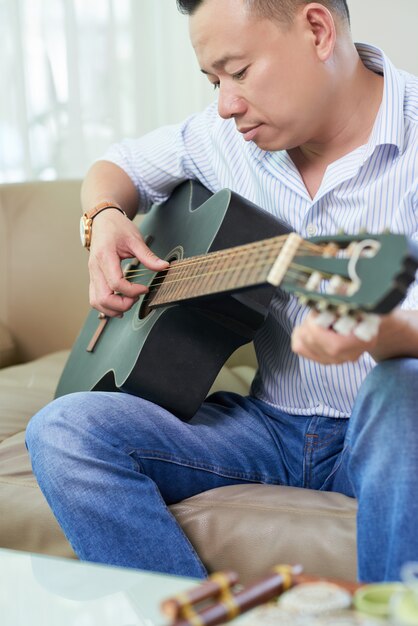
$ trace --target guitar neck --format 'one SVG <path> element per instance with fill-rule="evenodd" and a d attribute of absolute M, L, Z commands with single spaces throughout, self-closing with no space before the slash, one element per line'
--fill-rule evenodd
<path fill-rule="evenodd" d="M 158 289 L 151 284 L 149 300 L 149 307 L 154 308 L 187 300 L 223 293 L 232 292 L 251 287 L 260 286 L 267 283 L 279 285 L 302 240 L 299 236 L 292 233 L 289 235 L 279 236 L 256 242 L 172 262 L 168 270 L 157 279 Z"/>

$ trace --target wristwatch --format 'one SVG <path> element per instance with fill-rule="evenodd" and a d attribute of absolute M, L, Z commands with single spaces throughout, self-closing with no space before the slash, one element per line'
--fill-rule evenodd
<path fill-rule="evenodd" d="M 82 246 L 88 250 L 90 250 L 91 241 L 92 233 L 92 223 L 94 218 L 102 211 L 108 209 L 116 209 L 122 213 L 126 216 L 128 216 L 119 205 L 113 202 L 107 201 L 102 201 L 92 209 L 86 212 L 81 216 L 80 221 L 80 237 Z"/>

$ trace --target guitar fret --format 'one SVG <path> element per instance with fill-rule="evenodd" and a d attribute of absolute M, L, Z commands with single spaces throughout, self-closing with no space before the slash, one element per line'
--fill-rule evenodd
<path fill-rule="evenodd" d="M 257 247 L 257 253 L 255 257 L 256 262 L 252 268 L 249 268 L 248 276 L 248 280 L 254 283 L 264 282 L 266 279 L 266 267 L 265 269 L 266 262 L 266 258 L 267 246 L 261 241 Z"/>
<path fill-rule="evenodd" d="M 218 287 L 221 292 L 226 290 L 232 285 L 230 284 L 236 285 L 236 280 L 234 280 L 236 272 L 235 266 L 237 264 L 234 258 L 236 256 L 233 251 L 228 254 L 224 256 L 217 260 L 214 268 L 214 272 L 216 272 L 218 277 L 217 280 Z"/>
<path fill-rule="evenodd" d="M 197 261 L 189 268 L 186 267 L 184 273 L 184 298 L 191 297 L 196 293 L 196 289 L 199 283 L 200 278 L 204 272 L 204 268 L 202 266 L 202 260 Z"/>
<path fill-rule="evenodd" d="M 173 269 L 172 274 L 172 280 L 174 281 L 171 286 L 171 292 L 170 290 L 171 297 L 175 299 L 184 297 L 185 293 L 187 290 L 187 282 L 184 278 L 188 278 L 188 273 L 186 267 L 179 265 Z"/>
<path fill-rule="evenodd" d="M 212 266 L 210 260 L 205 263 L 206 268 L 210 267 L 210 270 L 205 272 L 210 274 L 207 279 L 205 291 L 210 294 L 215 292 L 216 294 L 217 286 L 219 286 L 218 279 L 217 263 L 216 263 L 219 259 L 217 254 L 215 257 L 215 262 Z M 201 288 L 204 284 L 202 281 Z"/>

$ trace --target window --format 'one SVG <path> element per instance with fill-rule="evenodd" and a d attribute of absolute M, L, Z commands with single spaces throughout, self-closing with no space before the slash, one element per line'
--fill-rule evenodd
<path fill-rule="evenodd" d="M 204 77 L 200 75 L 188 37 L 186 17 L 177 13 L 175 0 L 45 0 L 0 0 L 0 35 L 3 50 L 0 59 L 0 183 L 34 179 L 76 178 L 83 176 L 94 159 L 98 158 L 111 143 L 127 136 L 137 136 L 165 123 L 174 123 L 209 103 L 214 96 Z"/>

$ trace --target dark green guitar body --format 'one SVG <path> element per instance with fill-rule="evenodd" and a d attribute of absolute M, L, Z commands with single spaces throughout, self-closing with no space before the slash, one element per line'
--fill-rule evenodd
<path fill-rule="evenodd" d="M 88 353 L 87 348 L 100 322 L 97 311 L 91 311 L 74 346 L 56 390 L 56 397 L 82 390 L 121 391 L 136 395 L 165 407 L 182 419 L 190 419 L 200 406 L 220 369 L 230 355 L 240 346 L 250 341 L 266 317 L 267 309 L 275 288 L 271 286 L 263 286 L 231 294 L 224 294 L 202 298 L 153 310 L 149 315 L 143 317 L 144 297 L 122 318 L 113 318 L 108 320 L 93 350 Z M 200 184 L 188 181 L 177 188 L 167 202 L 154 206 L 141 223 L 141 232 L 150 247 L 159 257 L 170 260 L 202 254 L 287 233 L 289 229 L 275 218 L 227 189 L 213 195 Z M 151 276 L 144 284 L 150 284 L 155 275 Z"/>

